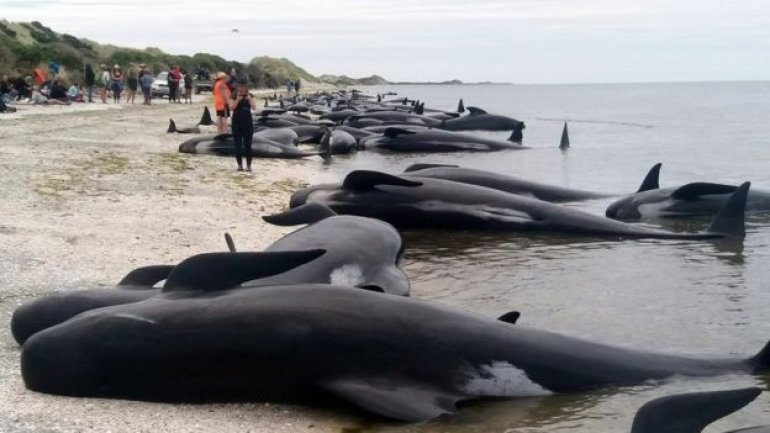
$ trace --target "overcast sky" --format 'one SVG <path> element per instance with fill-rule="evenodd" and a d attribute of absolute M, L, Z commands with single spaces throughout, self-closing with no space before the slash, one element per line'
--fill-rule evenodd
<path fill-rule="evenodd" d="M 54 30 L 105 43 L 141 48 L 154 46 L 173 54 L 207 52 L 244 62 L 258 55 L 286 57 L 315 75 L 330 73 L 358 77 L 378 74 L 395 81 L 424 81 L 452 79 L 525 83 L 635 82 L 769 79 L 770 67 L 770 1 L 766 0 L 436 0 L 277 0 L 273 1 L 123 0 L 0 0 L 0 18 L 16 21 L 39 21 Z"/>

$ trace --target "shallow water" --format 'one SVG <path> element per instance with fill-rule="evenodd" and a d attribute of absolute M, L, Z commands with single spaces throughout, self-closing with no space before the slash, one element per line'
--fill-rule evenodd
<path fill-rule="evenodd" d="M 614 240 L 542 234 L 450 232 L 407 232 L 404 266 L 413 283 L 413 296 L 493 317 L 514 309 L 523 312 L 519 324 L 637 349 L 703 356 L 750 356 L 770 340 L 769 291 L 770 215 L 750 216 L 744 245 L 727 242 L 695 242 L 676 240 Z M 651 165 L 662 161 L 661 186 L 672 186 L 694 181 L 739 183 L 750 179 L 754 188 L 770 189 L 770 123 L 770 82 L 732 83 L 520 86 L 391 86 L 364 89 L 372 94 L 391 90 L 427 102 L 426 107 L 453 110 L 461 96 L 467 106 L 478 106 L 490 112 L 510 115 L 526 122 L 525 143 L 530 150 L 474 154 L 415 155 L 366 153 L 340 158 L 317 177 L 319 182 L 340 179 L 350 170 L 365 168 L 396 172 L 415 162 L 454 163 L 570 187 L 610 193 L 634 192 Z M 677 378 L 660 383 L 541 398 L 468 404 L 450 421 L 421 426 L 361 425 L 363 431 L 563 432 L 628 431 L 635 409 L 654 397 L 685 391 L 725 389 L 756 384 L 765 388 L 770 376 L 735 375 L 703 380 Z M 770 422 L 769 397 L 763 393 L 751 406 L 714 425 L 709 432 Z M 699 230 L 708 226 L 708 218 L 694 221 L 656 221 L 650 223 L 677 230 Z M 601 216 L 612 198 L 572 205 Z M 557 149 L 564 120 L 569 120 L 572 148 L 564 152 Z"/>

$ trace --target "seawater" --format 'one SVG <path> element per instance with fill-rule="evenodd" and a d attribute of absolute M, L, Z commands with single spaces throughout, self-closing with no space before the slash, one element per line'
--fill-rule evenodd
<path fill-rule="evenodd" d="M 671 240 L 612 240 L 550 234 L 413 231 L 404 233 L 406 248 L 403 265 L 413 284 L 412 296 L 494 318 L 512 309 L 523 312 L 518 326 L 530 326 L 633 349 L 706 357 L 749 356 L 761 349 L 770 339 L 770 216 L 750 216 L 744 244 Z M 697 181 L 737 184 L 749 180 L 754 188 L 770 190 L 770 82 L 655 83 L 651 84 L 384 86 L 360 88 L 371 95 L 391 91 L 427 102 L 426 107 L 453 111 L 462 97 L 465 104 L 525 121 L 524 141 L 530 150 L 487 153 L 428 154 L 385 154 L 366 152 L 338 159 L 318 175 L 318 182 L 340 180 L 353 169 L 373 169 L 396 173 L 416 162 L 449 163 L 494 171 L 558 185 L 616 194 L 634 193 L 650 166 L 662 161 L 661 186 L 672 186 Z M 651 398 L 687 391 L 727 389 L 755 385 L 767 388 L 770 376 L 731 375 L 706 379 L 674 378 L 666 381 L 587 392 L 462 405 L 458 416 L 447 422 L 420 426 L 366 425 L 365 431 L 560 432 L 628 431 L 635 411 Z M 770 422 L 770 397 L 765 393 L 746 408 L 707 429 L 714 432 Z M 708 227 L 708 218 L 690 221 L 662 220 L 646 223 L 674 230 L 696 231 Z M 612 199 L 602 199 L 569 205 L 601 216 Z M 572 148 L 564 152 L 557 149 L 564 121 L 568 121 Z M 487 133 L 504 139 L 506 133 Z"/>

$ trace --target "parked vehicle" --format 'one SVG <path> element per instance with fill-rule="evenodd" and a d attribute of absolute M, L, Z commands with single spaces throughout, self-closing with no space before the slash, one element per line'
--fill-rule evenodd
<path fill-rule="evenodd" d="M 153 83 L 151 87 L 152 98 L 159 97 L 168 97 L 169 95 L 168 77 L 169 71 L 163 71 L 158 74 Z M 183 91 L 185 82 L 183 77 L 180 81 L 179 87 L 183 93 Z"/>

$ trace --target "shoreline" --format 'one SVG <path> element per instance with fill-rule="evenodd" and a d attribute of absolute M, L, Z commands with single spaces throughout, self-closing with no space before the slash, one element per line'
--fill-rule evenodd
<path fill-rule="evenodd" d="M 172 264 L 196 253 L 227 250 L 222 234 L 231 233 L 239 250 L 259 250 L 296 228 L 270 226 L 259 218 L 287 207 L 289 194 L 304 184 L 314 182 L 322 166 L 321 159 L 293 160 L 255 159 L 253 173 L 236 172 L 234 159 L 177 153 L 177 146 L 192 135 L 165 133 L 170 116 L 180 125 L 196 123 L 211 97 L 207 94 L 194 97 L 192 105 L 159 103 L 151 105 L 84 104 L 98 108 L 69 110 L 73 106 L 45 106 L 0 123 L 0 174 L 6 199 L 0 202 L 0 211 L 5 216 L 0 223 L 0 282 L 4 289 L 0 304 L 3 325 L 0 340 L 0 432 L 51 431 L 55 432 L 222 431 L 336 431 L 359 423 L 352 416 L 321 409 L 265 403 L 201 404 L 166 404 L 117 400 L 61 397 L 30 392 L 23 385 L 19 365 L 20 350 L 10 334 L 9 321 L 16 306 L 54 291 L 114 285 L 134 267 L 152 264 Z"/>

